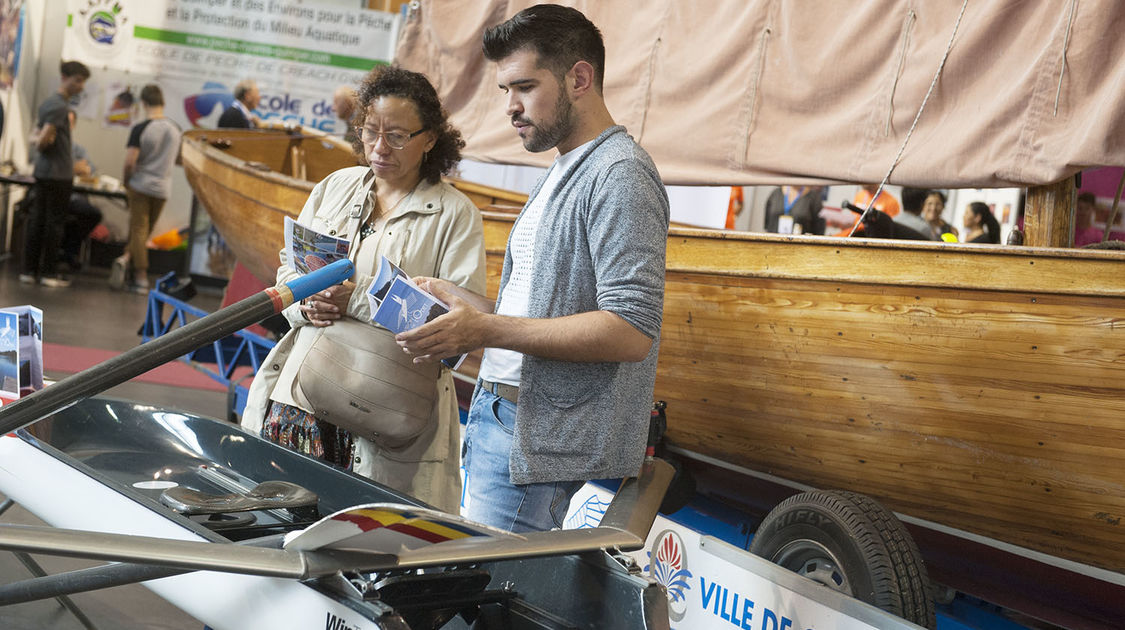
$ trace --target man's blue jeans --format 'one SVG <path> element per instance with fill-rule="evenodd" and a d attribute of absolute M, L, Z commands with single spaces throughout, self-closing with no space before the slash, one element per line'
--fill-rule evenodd
<path fill-rule="evenodd" d="M 465 472 L 465 484 L 469 499 L 469 506 L 464 515 L 472 520 L 513 532 L 540 531 L 561 527 L 566 515 L 571 497 L 583 486 L 583 481 L 570 481 L 516 485 L 510 482 L 509 461 L 516 416 L 516 404 L 478 388 L 474 393 L 466 425 L 462 456 Z"/>

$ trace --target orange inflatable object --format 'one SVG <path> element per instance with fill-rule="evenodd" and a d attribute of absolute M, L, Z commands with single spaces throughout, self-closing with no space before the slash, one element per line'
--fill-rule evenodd
<path fill-rule="evenodd" d="M 150 241 L 154 248 L 162 250 L 171 250 L 183 245 L 184 239 L 179 230 L 174 229 L 152 237 Z"/>

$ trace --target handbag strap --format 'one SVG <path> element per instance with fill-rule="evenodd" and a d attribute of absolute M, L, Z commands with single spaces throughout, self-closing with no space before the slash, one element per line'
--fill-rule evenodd
<path fill-rule="evenodd" d="M 350 231 L 351 237 L 348 253 L 348 259 L 354 264 L 356 261 L 360 239 L 361 226 L 364 216 L 363 210 L 374 189 L 375 183 L 375 179 L 373 176 L 370 184 L 361 190 L 362 197 L 357 203 L 353 203 L 349 216 L 348 227 Z"/>

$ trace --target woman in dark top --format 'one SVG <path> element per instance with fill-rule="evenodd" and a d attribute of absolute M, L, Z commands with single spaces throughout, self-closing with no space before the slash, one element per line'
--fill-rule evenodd
<path fill-rule="evenodd" d="M 987 243 L 1000 244 L 1000 225 L 987 205 L 982 202 L 970 202 L 964 217 L 963 224 L 967 231 L 964 242 L 971 243 Z"/>

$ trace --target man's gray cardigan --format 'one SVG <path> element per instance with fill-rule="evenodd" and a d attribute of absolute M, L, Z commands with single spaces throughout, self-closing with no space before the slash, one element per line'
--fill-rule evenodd
<path fill-rule="evenodd" d="M 613 312 L 654 341 L 646 359 L 635 363 L 594 363 L 555 361 L 524 355 L 516 425 L 509 465 L 513 484 L 624 477 L 637 474 L 643 459 L 652 400 L 662 314 L 669 205 L 666 190 L 651 159 L 619 125 L 602 131 L 582 157 L 564 173 L 542 214 L 535 241 L 528 311 L 531 318 L 550 318 L 598 310 Z M 510 251 L 506 253 L 500 285 L 500 297 L 513 267 Z"/>

